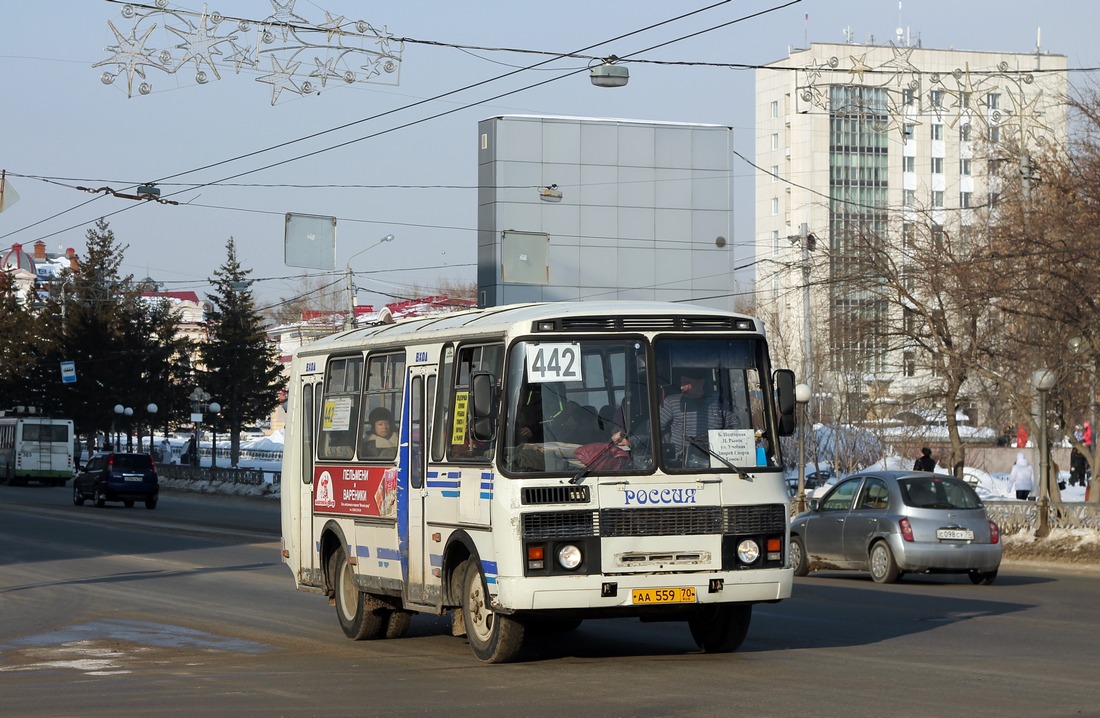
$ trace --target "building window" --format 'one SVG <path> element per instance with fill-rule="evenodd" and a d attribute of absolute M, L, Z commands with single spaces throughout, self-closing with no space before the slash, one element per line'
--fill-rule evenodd
<path fill-rule="evenodd" d="M 773 133 L 771 136 L 771 150 L 779 150 L 779 137 L 778 133 Z"/>
<path fill-rule="evenodd" d="M 945 94 L 943 90 L 935 90 L 930 93 L 930 97 L 931 105 L 936 108 L 942 108 Z"/>
<path fill-rule="evenodd" d="M 965 192 L 960 192 L 960 208 L 971 208 L 972 192 Z"/>
<path fill-rule="evenodd" d="M 916 201 L 915 190 L 905 189 L 903 192 L 903 203 L 905 207 L 915 207 Z"/>
<path fill-rule="evenodd" d="M 912 106 L 915 101 L 915 91 L 910 88 L 903 88 L 902 93 L 903 105 Z"/>
<path fill-rule="evenodd" d="M 903 133 L 906 139 L 910 139 L 914 137 L 915 127 L 914 123 L 906 123 L 903 127 Z"/>
<path fill-rule="evenodd" d="M 778 118 L 779 114 L 778 101 L 773 99 L 770 104 L 770 115 L 772 119 Z"/>
<path fill-rule="evenodd" d="M 994 207 L 997 203 L 999 199 L 999 192 L 990 192 L 988 196 L 988 203 L 989 207 Z"/>
<path fill-rule="evenodd" d="M 915 156 L 903 156 L 903 172 L 915 172 Z"/>
<path fill-rule="evenodd" d="M 944 205 L 944 192 L 941 190 L 932 191 L 932 206 L 938 208 L 942 208 Z"/>
<path fill-rule="evenodd" d="M 986 97 L 986 102 L 988 109 L 993 110 L 999 109 L 999 93 L 988 93 Z"/>
<path fill-rule="evenodd" d="M 931 170 L 933 174 L 943 174 L 943 167 L 944 161 L 942 157 L 933 157 L 931 160 Z"/>
<path fill-rule="evenodd" d="M 994 125 L 989 127 L 989 139 L 990 143 L 997 144 L 1000 140 L 1000 130 L 999 126 Z"/>
<path fill-rule="evenodd" d="M 779 165 L 771 165 L 771 175 L 773 183 L 779 181 Z"/>
<path fill-rule="evenodd" d="M 969 108 L 971 101 L 971 92 L 964 91 L 959 93 L 959 105 L 963 108 Z"/>
<path fill-rule="evenodd" d="M 964 123 L 960 125 L 959 136 L 960 142 L 969 142 L 971 139 L 971 127 L 970 123 Z"/>
<path fill-rule="evenodd" d="M 771 236 L 772 250 L 772 255 L 779 255 L 779 241 L 780 237 L 779 230 L 772 230 Z"/>
<path fill-rule="evenodd" d="M 774 196 L 771 200 L 771 213 L 774 217 L 779 214 L 779 198 Z"/>
<path fill-rule="evenodd" d="M 943 140 L 943 123 L 933 123 L 931 126 L 931 140 Z"/>
<path fill-rule="evenodd" d="M 959 172 L 961 176 L 971 176 L 971 159 L 967 158 L 961 158 L 959 165 Z"/>
<path fill-rule="evenodd" d="M 915 355 L 913 351 L 905 351 L 903 359 L 903 373 L 905 377 L 911 377 L 915 376 L 916 370 L 916 366 Z"/>

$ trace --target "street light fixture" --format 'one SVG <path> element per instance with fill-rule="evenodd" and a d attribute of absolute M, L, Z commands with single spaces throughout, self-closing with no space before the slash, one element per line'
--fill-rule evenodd
<path fill-rule="evenodd" d="M 798 416 L 799 428 L 799 458 L 798 481 L 798 490 L 796 498 L 796 511 L 801 514 L 806 510 L 805 479 L 806 409 L 811 397 L 811 390 L 807 384 L 800 383 L 795 386 L 795 400 L 799 410 Z"/>
<path fill-rule="evenodd" d="M 154 449 L 155 417 L 159 407 L 154 403 L 149 403 L 146 408 L 146 410 L 149 415 L 149 453 L 153 455 Z"/>
<path fill-rule="evenodd" d="M 610 56 L 597 65 L 593 65 L 590 69 L 590 79 L 593 85 L 600 87 L 623 87 L 629 82 L 629 69 L 622 65 L 615 64 L 619 59 L 614 56 Z"/>
<path fill-rule="evenodd" d="M 1039 496 L 1037 501 L 1038 525 L 1035 536 L 1041 538 L 1046 537 L 1050 533 L 1049 520 L 1049 503 L 1048 490 L 1050 449 L 1047 436 L 1047 394 L 1054 387 L 1056 382 L 1054 374 L 1048 369 L 1042 368 L 1034 371 L 1031 378 L 1032 387 L 1039 393 L 1039 451 L 1040 467 Z"/>
<path fill-rule="evenodd" d="M 395 240 L 395 235 L 391 234 L 387 234 L 376 242 L 362 250 L 350 256 L 347 261 L 345 268 L 345 280 L 347 296 L 347 303 L 348 312 L 344 324 L 344 329 L 352 329 L 355 325 L 355 289 L 353 281 L 353 274 L 351 268 L 351 260 L 383 243 L 389 242 Z"/>

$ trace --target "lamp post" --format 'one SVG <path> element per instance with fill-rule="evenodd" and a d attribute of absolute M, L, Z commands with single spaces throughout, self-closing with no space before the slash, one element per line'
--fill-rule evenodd
<path fill-rule="evenodd" d="M 387 234 L 376 242 L 362 250 L 350 256 L 347 261 L 345 268 L 345 279 L 347 298 L 347 304 L 348 312 L 344 324 L 344 329 L 350 329 L 355 327 L 355 289 L 353 281 L 353 274 L 351 268 L 351 260 L 383 243 L 389 242 L 395 240 L 395 235 L 391 234 Z"/>
<path fill-rule="evenodd" d="M 1088 459 L 1094 478 L 1097 474 L 1096 467 L 1096 413 L 1097 405 L 1096 398 L 1097 370 L 1097 363 L 1094 357 L 1090 364 L 1088 396 L 1089 408 L 1089 437 L 1091 441 L 1085 444 L 1089 455 Z M 1090 348 L 1086 338 L 1077 336 L 1069 339 L 1067 345 L 1070 353 L 1076 356 L 1082 355 Z M 1100 502 L 1100 492 L 1089 491 L 1087 495 L 1089 502 Z"/>
<path fill-rule="evenodd" d="M 807 384 L 801 383 L 795 386 L 795 400 L 799 410 L 798 416 L 799 428 L 799 456 L 798 479 L 798 492 L 796 498 L 796 510 L 799 514 L 806 510 L 805 484 L 805 464 L 806 425 L 807 405 L 811 396 L 811 389 Z"/>
<path fill-rule="evenodd" d="M 154 449 L 155 417 L 159 407 L 154 403 L 149 403 L 146 408 L 146 410 L 149 415 L 149 453 L 153 455 Z"/>
<path fill-rule="evenodd" d="M 191 420 L 195 425 L 195 455 L 196 465 L 198 462 L 198 444 L 201 431 L 201 423 L 203 419 L 203 414 L 208 410 L 215 414 L 219 412 L 221 408 L 219 404 L 211 401 L 211 395 L 198 386 L 189 396 L 192 404 Z M 216 431 L 212 425 L 212 469 L 216 468 Z"/>
<path fill-rule="evenodd" d="M 133 413 L 133 409 L 117 403 L 114 407 L 114 413 L 116 414 L 115 429 L 115 439 L 113 448 L 116 452 L 121 450 L 121 429 L 120 424 L 122 417 L 132 417 Z M 127 426 L 127 450 L 131 450 L 131 434 Z"/>
<path fill-rule="evenodd" d="M 1049 470 L 1049 446 L 1047 434 L 1047 394 L 1055 386 L 1055 376 L 1049 369 L 1043 368 L 1033 372 L 1031 379 L 1032 385 L 1039 395 L 1039 457 L 1040 465 L 1039 494 L 1037 502 L 1038 520 L 1038 527 L 1034 536 L 1041 538 L 1050 534 L 1048 510 L 1049 506 L 1048 490 Z"/>

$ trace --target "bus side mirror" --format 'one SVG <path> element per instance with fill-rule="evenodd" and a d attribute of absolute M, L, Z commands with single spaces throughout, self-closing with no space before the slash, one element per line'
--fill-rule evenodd
<path fill-rule="evenodd" d="M 779 369 L 774 372 L 774 383 L 776 390 L 776 395 L 778 415 L 778 432 L 780 436 L 790 436 L 794 433 L 796 426 L 795 376 L 793 371 L 788 369 Z"/>
<path fill-rule="evenodd" d="M 496 379 L 490 372 L 480 371 L 474 371 L 471 376 L 470 417 L 470 429 L 472 437 L 476 440 L 485 442 L 493 440 L 495 433 L 495 426 L 496 422 L 495 409 L 497 402 Z"/>

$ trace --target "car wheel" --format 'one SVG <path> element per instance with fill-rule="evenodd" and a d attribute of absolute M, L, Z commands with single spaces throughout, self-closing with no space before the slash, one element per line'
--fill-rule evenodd
<path fill-rule="evenodd" d="M 737 650 L 746 636 L 751 621 L 752 603 L 737 603 L 735 604 L 705 604 L 695 607 L 687 622 L 695 643 L 706 653 L 723 653 Z"/>
<path fill-rule="evenodd" d="M 968 575 L 972 583 L 976 585 L 992 585 L 998 574 L 998 570 L 996 570 L 986 572 L 974 570 L 968 571 Z"/>
<path fill-rule="evenodd" d="M 515 660 L 521 652 L 525 635 L 525 626 L 512 617 L 494 613 L 491 609 L 485 581 L 479 563 L 471 558 L 466 563 L 463 584 L 462 608 L 468 641 L 474 654 L 479 660 L 489 663 L 505 663 Z"/>
<path fill-rule="evenodd" d="M 106 502 L 106 498 L 104 494 L 98 489 L 96 489 L 93 496 L 93 501 L 96 507 L 101 508 L 105 506 Z"/>
<path fill-rule="evenodd" d="M 790 564 L 794 571 L 794 575 L 801 577 L 808 575 L 809 571 L 808 564 L 804 544 L 801 538 L 797 536 L 792 536 L 789 548 L 790 560 Z"/>
<path fill-rule="evenodd" d="M 388 639 L 394 639 L 403 637 L 410 626 L 412 617 L 412 612 L 401 610 L 393 610 L 387 617 L 384 636 Z"/>
<path fill-rule="evenodd" d="M 878 583 L 892 583 L 896 582 L 901 573 L 890 549 L 885 541 L 878 541 L 871 547 L 869 559 L 870 570 L 873 580 Z"/>
<path fill-rule="evenodd" d="M 145 507 L 150 510 L 155 509 L 158 503 L 158 499 L 154 497 L 154 498 L 145 499 L 144 503 Z"/>
<path fill-rule="evenodd" d="M 73 493 L 73 499 L 74 505 L 79 506 L 83 506 L 85 502 L 85 498 L 78 488 L 74 482 Z"/>
<path fill-rule="evenodd" d="M 330 558 L 330 575 L 332 580 L 336 611 L 342 629 L 346 636 L 354 640 L 374 639 L 379 637 L 386 626 L 386 612 L 382 610 L 382 605 L 367 594 L 359 590 L 355 582 L 354 571 L 348 560 L 345 549 L 339 548 Z"/>

